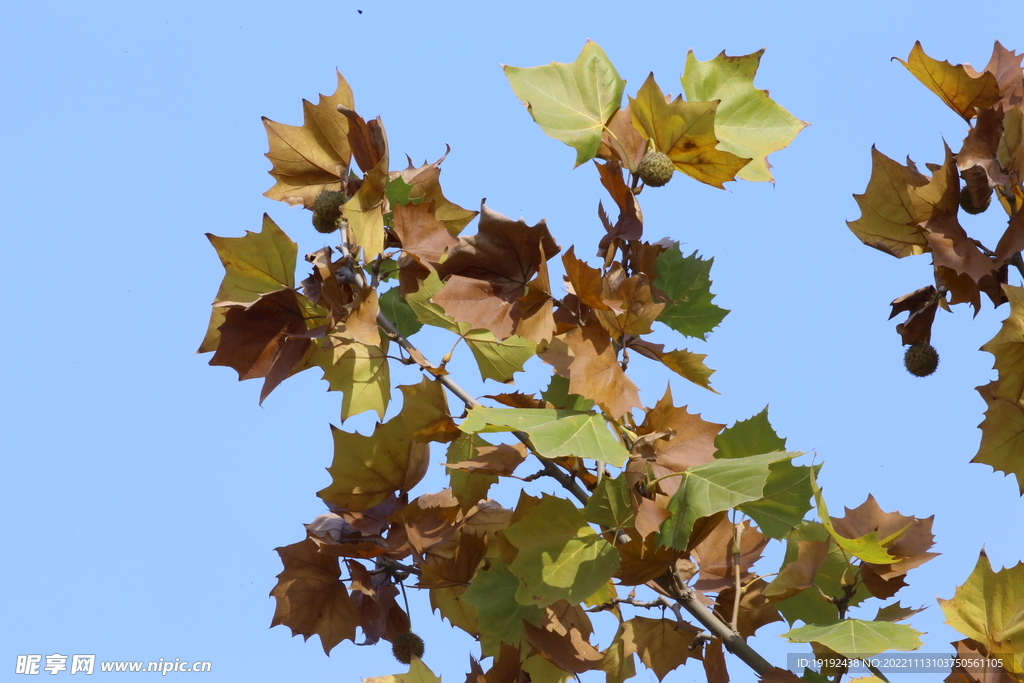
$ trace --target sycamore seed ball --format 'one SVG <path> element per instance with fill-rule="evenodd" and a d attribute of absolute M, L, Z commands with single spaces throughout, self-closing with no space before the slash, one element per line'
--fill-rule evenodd
<path fill-rule="evenodd" d="M 346 195 L 340 191 L 324 190 L 315 198 L 313 206 L 313 216 L 312 220 L 314 228 L 319 232 L 327 234 L 335 231 L 338 227 L 338 221 L 341 216 L 340 206 L 347 201 Z"/>
<path fill-rule="evenodd" d="M 985 211 L 991 203 L 991 191 L 980 206 L 976 205 L 968 187 L 966 186 L 961 190 L 960 199 L 960 207 L 966 212 L 973 215 L 979 214 Z"/>
<path fill-rule="evenodd" d="M 392 649 L 394 657 L 400 662 L 404 664 L 410 664 L 413 658 L 422 658 L 424 651 L 424 642 L 421 637 L 410 631 L 397 636 L 393 642 Z"/>
<path fill-rule="evenodd" d="M 928 344 L 914 344 L 906 351 L 904 361 L 906 369 L 912 374 L 919 377 L 924 377 L 932 374 L 937 368 L 939 360 L 938 354 L 934 347 Z"/>
<path fill-rule="evenodd" d="M 663 186 L 671 180 L 675 167 L 672 161 L 666 154 L 652 150 L 644 155 L 637 167 L 637 174 L 646 186 L 658 187 Z"/>

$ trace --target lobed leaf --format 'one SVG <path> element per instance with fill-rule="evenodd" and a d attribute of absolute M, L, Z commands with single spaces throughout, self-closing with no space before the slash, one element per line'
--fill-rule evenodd
<path fill-rule="evenodd" d="M 788 146 L 808 123 L 797 119 L 768 96 L 768 91 L 755 88 L 753 83 L 764 49 L 748 55 L 729 57 L 723 52 L 713 59 L 703 62 L 696 59 L 692 50 L 688 53 L 685 68 L 681 80 L 688 101 L 705 101 L 720 100 L 715 116 L 715 133 L 719 140 L 719 148 L 740 157 L 751 158 L 751 162 L 741 168 L 736 176 L 749 181 L 773 181 L 767 155 Z"/>
<path fill-rule="evenodd" d="M 254 302 L 262 295 L 284 288 L 293 288 L 298 248 L 268 215 L 264 213 L 261 231 L 257 234 L 247 230 L 245 236 L 238 238 L 220 237 L 207 233 L 207 237 L 216 250 L 225 270 L 225 275 L 213 303 L 226 301 L 244 303 Z M 205 337 L 196 353 L 216 351 L 220 338 L 219 328 L 224 324 L 226 310 L 222 308 L 213 308 Z"/>
<path fill-rule="evenodd" d="M 605 125 L 619 108 L 625 84 L 604 52 L 597 43 L 588 40 L 576 60 L 571 63 L 554 63 L 549 65 L 529 68 L 502 66 L 515 94 L 527 107 L 530 114 L 546 134 L 576 149 L 577 153 L 575 165 L 578 166 L 595 157 L 600 146 Z"/>
<path fill-rule="evenodd" d="M 654 284 L 667 298 L 668 303 L 656 320 L 687 336 L 702 339 L 720 323 L 729 312 L 712 303 L 714 296 L 710 291 L 711 283 L 709 275 L 715 259 L 703 260 L 696 252 L 684 258 L 677 243 L 657 257 L 657 277 Z"/>
<path fill-rule="evenodd" d="M 592 528 L 572 501 L 544 494 L 539 502 L 523 493 L 520 501 L 528 499 L 532 501 L 517 521 L 504 530 L 504 535 L 519 551 L 508 569 L 522 580 L 515 597 L 520 604 L 546 606 L 563 599 L 572 604 L 583 602 L 610 580 L 620 565 L 617 550 Z"/>
<path fill-rule="evenodd" d="M 532 409 L 513 409 L 476 407 L 469 410 L 467 417 L 460 426 L 461 430 L 468 433 L 512 431 L 523 431 L 527 433 L 533 446 L 539 455 L 546 458 L 555 458 L 572 456 L 592 459 L 619 467 L 623 465 L 629 454 L 619 441 L 611 434 L 603 417 L 590 412 L 570 410 Z"/>

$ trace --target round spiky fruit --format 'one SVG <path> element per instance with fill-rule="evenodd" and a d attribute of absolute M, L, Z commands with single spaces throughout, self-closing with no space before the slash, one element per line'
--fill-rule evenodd
<path fill-rule="evenodd" d="M 338 221 L 341 216 L 340 206 L 347 201 L 346 195 L 342 191 L 324 190 L 314 199 L 312 223 L 317 231 L 325 234 L 333 232 L 338 229 Z"/>
<path fill-rule="evenodd" d="M 409 631 L 401 634 L 394 639 L 392 646 L 393 656 L 400 662 L 404 664 L 410 664 L 413 658 L 422 658 L 424 651 L 424 642 L 421 637 L 413 632 Z"/>
<path fill-rule="evenodd" d="M 675 169 L 673 162 L 666 154 L 656 151 L 651 151 L 646 153 L 637 166 L 637 174 L 646 185 L 656 187 L 665 186 L 671 179 Z"/>
<path fill-rule="evenodd" d="M 967 185 L 961 190 L 960 199 L 960 207 L 966 212 L 973 215 L 979 214 L 985 211 L 991 203 L 991 191 L 986 197 L 981 206 L 976 205 Z"/>
<path fill-rule="evenodd" d="M 928 344 L 914 344 L 906 351 L 904 361 L 906 369 L 912 374 L 919 377 L 924 377 L 932 374 L 937 368 L 939 360 L 939 356 L 935 348 Z"/>

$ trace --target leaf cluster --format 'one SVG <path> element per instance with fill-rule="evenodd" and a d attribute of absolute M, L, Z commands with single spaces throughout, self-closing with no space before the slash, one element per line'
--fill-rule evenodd
<path fill-rule="evenodd" d="M 314 105 L 304 101 L 305 123 L 295 127 L 265 120 L 275 183 L 266 196 L 313 211 L 322 192 L 334 192 L 333 245 L 305 255 L 304 278 L 296 285 L 297 245 L 267 216 L 260 231 L 236 239 L 210 236 L 226 271 L 200 352 L 215 351 L 211 364 L 232 367 L 242 379 L 264 378 L 261 402 L 287 377 L 315 367 L 341 399 L 340 420 L 372 410 L 379 420 L 368 436 L 333 427 L 332 483 L 317 493 L 328 510 L 307 525 L 304 539 L 277 549 L 284 567 L 272 592 L 277 604 L 272 622 L 308 639 L 317 634 L 326 653 L 342 642 L 408 641 L 412 618 L 398 596 L 408 588 L 427 590 L 433 610 L 480 642 L 480 657 L 471 659 L 468 681 L 559 681 L 595 669 L 616 683 L 635 676 L 634 655 L 660 679 L 693 658 L 711 680 L 723 680 L 727 649 L 768 681 L 783 676 L 745 643 L 765 624 L 785 620 L 793 628 L 784 635 L 821 653 L 860 654 L 919 647 L 918 632 L 900 622 L 916 612 L 897 603 L 880 608 L 873 619 L 851 618 L 848 611 L 898 594 L 908 572 L 933 557 L 931 521 L 880 510 L 873 498 L 841 517 L 830 517 L 817 477 L 821 465 L 793 464 L 803 453 L 788 451 L 764 412 L 726 428 L 676 405 L 671 387 L 649 408 L 627 372 L 637 355 L 648 368 L 664 368 L 703 389 L 712 390 L 704 355 L 652 341 L 655 325 L 702 341 L 727 315 L 711 294 L 713 260 L 682 252 L 677 241 L 646 241 L 637 162 L 650 149 L 666 154 L 678 171 L 716 188 L 733 179 L 772 181 L 766 155 L 788 145 L 804 125 L 752 84 L 762 53 L 700 62 L 689 54 L 681 84 L 687 98 L 666 96 L 651 75 L 624 105 L 625 84 L 599 46 L 589 41 L 574 63 L 504 69 L 512 87 L 543 131 L 576 149 L 576 166 L 592 160 L 618 214 L 614 223 L 600 203 L 596 266 L 560 246 L 545 221 L 513 220 L 485 204 L 471 211 L 445 198 L 440 182 L 441 161 L 392 171 L 384 124 L 357 114 L 351 90 L 339 73 L 337 90 Z M 464 344 L 484 379 L 514 385 L 526 362 L 536 356 L 551 372 L 544 385 L 474 398 L 459 385 L 446 366 Z M 529 482 L 541 477 L 555 479 L 570 497 L 527 494 L 503 503 L 489 496 L 496 481 Z M 436 363 L 415 345 L 424 325 L 448 332 L 455 345 Z M 371 681 L 436 680 L 414 649 L 400 648 L 409 672 Z M 435 493 L 416 490 L 441 449 L 449 486 Z M 398 386 L 402 406 L 394 410 L 391 371 L 395 363 L 419 369 L 421 381 Z M 761 575 L 753 568 L 772 541 L 786 545 L 779 571 Z M 611 612 L 618 627 L 600 646 L 589 613 Z M 922 207 L 946 205 L 946 189 L 922 190 Z M 948 159 L 944 186 L 956 175 Z"/>

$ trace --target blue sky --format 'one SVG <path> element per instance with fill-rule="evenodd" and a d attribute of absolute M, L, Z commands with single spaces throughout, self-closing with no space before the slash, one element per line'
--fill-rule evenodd
<path fill-rule="evenodd" d="M 3 324 L 3 418 L 0 422 L 0 534 L 5 550 L 0 671 L 12 672 L 17 654 L 96 654 L 98 660 L 209 660 L 214 666 L 206 681 L 350 680 L 402 671 L 387 649 L 340 645 L 330 658 L 283 627 L 268 629 L 274 603 L 267 596 L 281 565 L 272 548 L 296 542 L 323 507 L 314 493 L 325 485 L 340 401 L 312 371 L 287 381 L 259 408 L 259 385 L 195 356 L 223 270 L 203 233 L 235 237 L 258 229 L 265 211 L 299 242 L 301 254 L 325 246 L 306 213 L 262 197 L 272 183 L 261 116 L 300 125 L 302 100 L 334 91 L 336 67 L 349 79 L 360 114 L 384 118 L 393 159 L 436 160 L 451 145 L 441 178 L 447 197 L 472 209 L 485 197 L 493 209 L 531 224 L 544 217 L 561 245 L 591 256 L 601 229 L 594 209 L 604 194 L 590 165 L 573 170 L 574 151 L 542 134 L 513 95 L 498 65 L 531 66 L 574 59 L 588 37 L 602 45 L 633 93 L 650 71 L 674 92 L 689 48 L 702 60 L 767 48 L 756 83 L 809 126 L 789 148 L 770 157 L 777 184 L 730 183 L 727 193 L 678 177 L 666 190 L 643 196 L 647 238 L 672 237 L 714 259 L 715 302 L 732 311 L 721 327 L 691 350 L 707 354 L 718 396 L 673 380 L 675 399 L 712 422 L 731 423 L 769 407 L 772 422 L 794 450 L 813 452 L 833 514 L 874 494 L 883 509 L 934 519 L 939 558 L 910 573 L 901 602 L 930 608 L 911 623 L 927 633 L 923 651 L 946 653 L 957 634 L 944 625 L 933 596 L 949 597 L 970 572 L 983 545 L 997 568 L 1022 560 L 1024 507 L 1013 481 L 969 461 L 976 451 L 984 405 L 974 388 L 994 378 L 991 356 L 976 349 L 996 332 L 1008 309 L 939 314 L 932 339 L 942 358 L 938 374 L 922 380 L 906 374 L 888 302 L 932 281 L 927 256 L 898 261 L 861 245 L 846 227 L 869 177 L 871 144 L 892 158 L 940 163 L 943 138 L 958 147 L 966 126 L 891 57 L 905 57 L 917 39 L 932 57 L 984 66 L 995 41 L 1024 50 L 1024 29 L 992 13 L 973 20 L 954 2 L 770 3 L 604 3 L 305 2 L 301 6 L 256 2 L 18 3 L 5 8 L 0 40 L 4 161 L 0 178 L 6 263 L 0 274 L 11 297 Z M 414 627 L 427 639 L 426 664 L 449 681 L 462 681 L 472 644 L 431 614 L 423 597 L 412 594 Z M 751 643 L 780 665 L 789 650 L 774 623 Z M 1002 222 L 997 209 L 964 222 L 991 247 Z M 663 393 L 666 377 L 640 368 L 636 379 L 649 406 Z M 503 390 L 478 383 L 467 365 L 464 384 L 477 395 Z M 729 659 L 735 681 L 754 680 L 739 660 Z M 431 474 L 422 491 L 443 487 L 441 474 Z M 344 425 L 365 431 L 372 423 L 365 415 Z"/>

